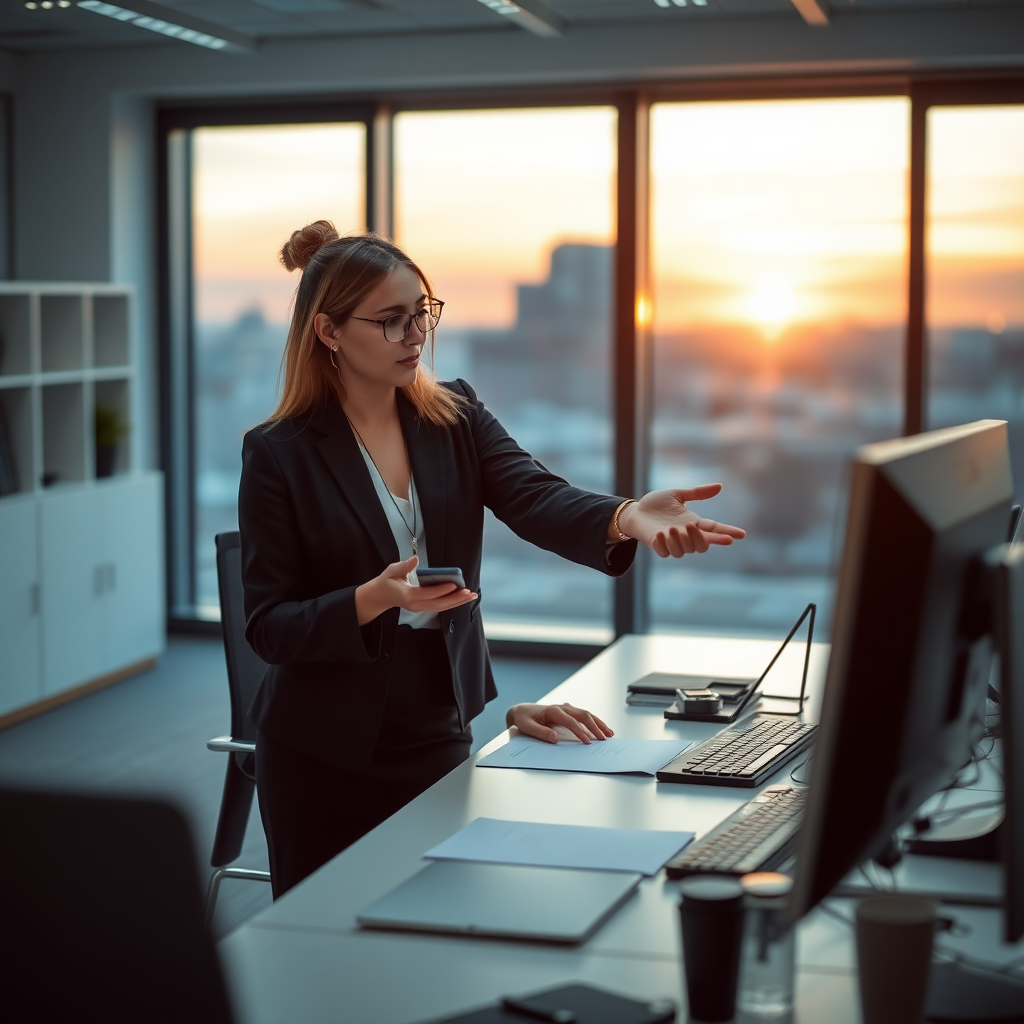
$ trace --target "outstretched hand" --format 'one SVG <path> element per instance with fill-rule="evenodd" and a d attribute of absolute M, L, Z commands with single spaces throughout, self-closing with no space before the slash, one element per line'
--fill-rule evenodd
<path fill-rule="evenodd" d="M 652 491 L 637 502 L 627 505 L 620 514 L 618 525 L 622 532 L 645 544 L 660 557 L 681 557 L 687 554 L 706 552 L 711 545 L 728 545 L 746 535 L 743 529 L 705 518 L 688 507 L 688 503 L 712 498 L 722 490 L 722 484 L 714 483 L 688 489 Z"/>

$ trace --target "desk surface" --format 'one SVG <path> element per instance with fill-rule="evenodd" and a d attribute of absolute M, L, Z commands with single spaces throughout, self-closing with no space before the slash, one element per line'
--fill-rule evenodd
<path fill-rule="evenodd" d="M 549 948 L 538 944 L 367 932 L 356 927 L 355 913 L 423 867 L 422 854 L 478 816 L 616 827 L 708 831 L 753 795 L 752 790 L 661 784 L 648 777 L 584 775 L 475 767 L 475 761 L 508 740 L 504 732 L 473 757 L 222 942 L 220 947 L 243 1022 L 348 1021 L 405 1024 L 457 1012 L 499 997 L 572 980 L 590 981 L 640 998 L 672 997 L 683 1004 L 677 912 L 678 886 L 661 876 L 643 880 L 639 890 L 589 942 L 572 949 Z M 759 676 L 779 645 L 771 641 L 693 637 L 632 636 L 621 639 L 544 698 L 544 703 L 567 701 L 594 711 L 625 737 L 703 739 L 719 727 L 709 724 L 665 721 L 659 709 L 627 707 L 625 685 L 654 670 L 739 676 Z M 818 910 L 802 922 L 798 936 L 798 1020 L 859 1021 L 853 970 L 852 933 L 841 921 Z M 804 648 L 786 654 L 766 682 L 769 692 L 797 693 Z M 814 696 L 807 714 L 815 718 L 828 659 L 827 645 L 814 645 L 807 684 Z M 992 912 L 977 918 L 989 955 L 997 952 Z M 993 886 L 992 872 L 980 871 L 975 881 L 982 889 Z M 791 765 L 764 785 L 787 781 Z M 969 945 L 980 956 L 977 940 Z"/>

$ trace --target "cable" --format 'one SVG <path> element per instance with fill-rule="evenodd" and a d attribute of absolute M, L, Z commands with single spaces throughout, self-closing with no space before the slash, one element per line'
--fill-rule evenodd
<path fill-rule="evenodd" d="M 947 822 L 962 817 L 968 816 L 978 811 L 1001 807 L 1005 806 L 1002 799 L 967 805 L 957 808 L 950 808 L 944 811 L 937 811 L 927 816 L 928 818 L 933 820 L 937 817 L 947 818 Z"/>
<path fill-rule="evenodd" d="M 814 756 L 812 752 L 803 760 L 796 765 L 791 771 L 789 776 L 791 781 L 796 785 L 805 787 L 809 784 L 809 780 L 806 776 L 806 771 L 803 778 L 797 778 L 797 772 L 805 769 L 809 769 Z"/>
<path fill-rule="evenodd" d="M 885 868 L 875 862 L 866 862 L 858 866 L 858 871 L 873 890 L 880 893 L 887 893 L 895 890 L 895 881 L 891 869 Z M 887 887 L 869 873 L 868 868 L 882 868 L 887 871 L 889 878 Z"/>
<path fill-rule="evenodd" d="M 936 941 L 934 945 L 934 952 L 940 952 L 954 962 L 958 962 L 977 969 L 1011 976 L 1017 978 L 1022 977 L 1017 972 L 1021 966 L 1024 966 L 1024 958 L 1018 958 L 1005 964 L 1001 964 L 997 962 L 980 959 L 949 948 Z"/>

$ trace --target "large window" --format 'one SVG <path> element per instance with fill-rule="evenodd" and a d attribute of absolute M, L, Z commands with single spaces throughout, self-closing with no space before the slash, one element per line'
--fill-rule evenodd
<path fill-rule="evenodd" d="M 194 601 L 199 607 L 218 605 L 214 542 L 215 533 L 237 529 L 237 502 L 242 434 L 272 414 L 277 396 L 278 375 L 298 274 L 289 274 L 278 261 L 279 250 L 292 231 L 316 219 L 332 219 L 340 233 L 365 229 L 365 167 L 366 127 L 362 124 L 201 127 L 191 133 L 194 450 Z"/>
<path fill-rule="evenodd" d="M 1010 420 L 1010 438 L 1018 496 L 1024 492 L 1024 106 L 984 107 L 933 107 L 928 114 L 927 288 L 928 360 L 930 371 L 928 427 L 939 427 L 988 417 Z"/>
<path fill-rule="evenodd" d="M 652 560 L 650 610 L 654 628 L 784 632 L 809 600 L 819 603 L 819 622 L 827 633 L 847 458 L 858 444 L 899 434 L 902 422 L 901 373 L 906 303 L 905 271 L 909 104 L 901 98 L 661 104 L 652 109 L 651 150 L 655 373 L 652 482 L 658 488 L 721 481 L 724 493 L 706 505 L 706 515 L 747 528 L 745 542 L 679 563 Z"/>
<path fill-rule="evenodd" d="M 607 493 L 612 488 L 611 359 L 616 163 L 616 112 L 610 107 L 400 113 L 394 120 L 395 237 L 424 269 L 447 306 L 436 334 L 436 370 L 442 379 L 465 377 L 517 441 L 554 472 L 583 487 Z M 611 584 L 596 573 L 528 545 L 488 513 L 481 584 L 488 635 L 608 642 L 611 635 Z"/>
<path fill-rule="evenodd" d="M 203 109 L 170 111 L 164 119 L 168 151 L 164 443 L 170 498 L 172 608 L 216 606 L 213 535 L 235 526 L 241 435 L 273 411 L 295 277 L 277 264 L 277 253 L 292 229 L 326 216 L 344 233 L 373 227 L 396 238 L 422 267 L 447 305 L 436 336 L 435 370 L 441 379 L 464 377 L 520 443 L 551 470 L 592 491 L 632 488 L 671 487 L 718 481 L 726 488 L 704 511 L 749 531 L 742 543 L 680 562 L 647 558 L 647 571 L 614 582 L 526 543 L 487 515 L 482 580 L 484 622 L 490 638 L 602 644 L 617 627 L 780 634 L 815 600 L 820 633 L 827 636 L 843 524 L 848 460 L 858 445 L 910 431 L 990 417 L 1009 419 L 1016 476 L 1024 496 L 1024 111 L 1019 84 L 987 81 L 910 83 L 905 96 L 831 97 L 786 98 L 683 100 L 674 92 L 649 106 L 641 95 L 531 95 L 525 107 L 503 94 L 452 110 L 450 94 L 434 109 L 315 103 L 284 108 L 305 124 L 235 124 L 227 107 L 211 122 Z M 252 122 L 255 108 L 238 107 L 238 119 Z"/>

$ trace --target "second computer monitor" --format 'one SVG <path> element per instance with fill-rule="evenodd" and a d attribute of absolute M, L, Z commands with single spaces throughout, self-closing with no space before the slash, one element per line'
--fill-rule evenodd
<path fill-rule="evenodd" d="M 853 464 L 846 536 L 837 591 L 830 660 L 797 869 L 795 912 L 800 915 L 818 903 L 851 869 L 886 848 L 894 831 L 963 767 L 984 730 L 983 707 L 992 661 L 991 629 L 981 587 L 981 559 L 989 549 L 1005 540 L 1012 490 L 1006 423 L 1001 421 L 980 422 L 862 447 Z"/>

